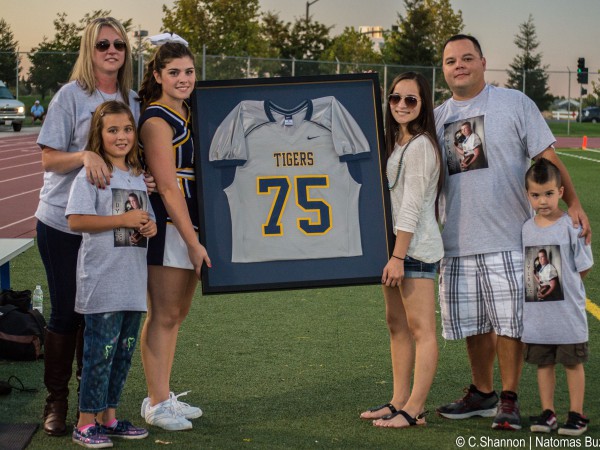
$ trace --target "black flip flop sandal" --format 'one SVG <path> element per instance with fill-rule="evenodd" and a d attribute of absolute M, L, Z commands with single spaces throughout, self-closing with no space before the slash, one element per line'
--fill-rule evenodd
<path fill-rule="evenodd" d="M 394 406 L 390 403 L 386 403 L 386 404 L 381 405 L 367 409 L 367 412 L 376 412 L 387 407 L 388 408 L 389 408 L 391 412 L 392 413 L 387 415 L 396 415 L 399 413 L 398 412 Z M 360 417 L 364 420 L 377 420 L 379 419 L 368 418 L 364 418 Z"/>
<path fill-rule="evenodd" d="M 417 421 L 425 417 L 428 413 L 428 411 L 425 411 L 413 418 L 408 413 L 403 410 L 398 410 L 390 414 L 382 417 L 381 420 L 390 420 L 399 415 L 402 415 L 409 425 L 410 426 L 414 426 L 419 425 Z"/>

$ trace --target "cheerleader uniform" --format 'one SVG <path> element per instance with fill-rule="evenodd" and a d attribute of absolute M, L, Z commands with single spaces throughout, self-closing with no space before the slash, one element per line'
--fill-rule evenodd
<path fill-rule="evenodd" d="M 159 117 L 168 123 L 173 129 L 172 148 L 174 155 L 178 185 L 185 199 L 191 221 L 197 234 L 199 221 L 194 163 L 194 147 L 191 126 L 191 111 L 186 120 L 177 112 L 163 104 L 152 102 L 142 114 L 139 121 L 139 129 L 150 118 Z M 156 192 L 149 196 L 156 217 L 157 235 L 149 240 L 147 259 L 148 265 L 157 265 L 194 270 L 194 268 L 189 258 L 187 246 L 170 218 L 160 195 Z M 143 153 L 144 145 L 140 139 L 140 147 Z"/>

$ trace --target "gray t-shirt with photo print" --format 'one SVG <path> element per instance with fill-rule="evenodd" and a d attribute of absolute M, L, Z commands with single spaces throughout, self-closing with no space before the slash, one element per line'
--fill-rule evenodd
<path fill-rule="evenodd" d="M 127 228 L 120 228 L 97 233 L 82 233 L 82 242 L 79 250 L 77 269 L 77 288 L 75 312 L 86 314 L 121 311 L 146 311 L 147 264 L 146 259 L 147 247 L 145 239 L 135 236 L 135 231 Z M 66 216 L 73 214 L 107 216 L 125 213 L 129 208 L 142 209 L 150 212 L 150 216 L 154 219 L 142 174 L 136 177 L 130 172 L 125 172 L 114 168 L 110 186 L 105 189 L 99 189 L 87 181 L 85 169 L 81 169 L 72 184 L 66 211 Z"/>
<path fill-rule="evenodd" d="M 48 147 L 59 151 L 70 152 L 79 152 L 86 148 L 93 113 L 98 106 L 108 100 L 123 100 L 120 94 L 104 94 L 97 90 L 91 95 L 84 91 L 76 81 L 71 81 L 60 89 L 50 102 L 45 120 L 36 143 L 41 147 Z M 44 184 L 40 193 L 40 200 L 35 216 L 45 224 L 60 231 L 74 234 L 78 234 L 70 230 L 65 218 L 65 212 L 71 184 L 79 172 L 79 168 L 67 173 L 44 172 Z M 139 102 L 135 100 L 138 96 L 134 91 L 130 91 L 129 98 L 129 105 L 133 113 L 136 124 L 139 118 Z"/>
<path fill-rule="evenodd" d="M 532 218 L 524 224 L 522 232 L 525 260 L 525 280 L 526 298 L 523 311 L 523 334 L 521 340 L 526 343 L 547 344 L 571 344 L 588 342 L 588 331 L 586 309 L 586 293 L 580 273 L 591 268 L 593 264 L 593 257 L 590 245 L 585 245 L 585 238 L 579 236 L 581 229 L 573 226 L 572 219 L 565 213 L 558 221 L 547 227 L 539 227 Z M 527 291 L 535 291 L 535 267 L 534 258 L 542 249 L 546 250 L 547 255 L 552 257 L 548 264 L 552 264 L 555 269 L 562 292 L 562 297 L 551 299 L 537 299 L 535 295 L 527 295 Z"/>
<path fill-rule="evenodd" d="M 507 251 L 521 251 L 521 229 L 523 224 L 532 214 L 525 192 L 524 177 L 532 159 L 554 143 L 555 139 L 537 107 L 529 98 L 519 91 L 488 85 L 475 97 L 464 102 L 450 99 L 435 109 L 436 130 L 444 156 L 445 184 L 442 194 L 440 210 L 444 227 L 442 235 L 446 258 Z M 463 123 L 471 120 L 480 126 L 475 130 L 481 139 L 484 155 L 487 162 L 486 166 L 462 172 L 450 166 L 454 153 L 455 134 Z"/>

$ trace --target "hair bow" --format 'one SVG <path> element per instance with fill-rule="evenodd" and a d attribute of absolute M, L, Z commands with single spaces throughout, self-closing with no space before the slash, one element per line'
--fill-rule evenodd
<path fill-rule="evenodd" d="M 149 38 L 152 44 L 157 46 L 169 42 L 179 43 L 185 45 L 187 48 L 188 42 L 184 39 L 174 33 L 162 33 Z"/>

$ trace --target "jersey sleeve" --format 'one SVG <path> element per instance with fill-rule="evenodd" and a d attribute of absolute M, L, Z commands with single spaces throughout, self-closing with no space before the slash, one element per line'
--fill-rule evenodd
<path fill-rule="evenodd" d="M 244 102 L 241 102 L 231 111 L 221 123 L 217 129 L 211 143 L 209 153 L 209 161 L 229 165 L 243 164 L 248 159 L 248 154 L 244 129 Z"/>
<path fill-rule="evenodd" d="M 370 150 L 369 144 L 359 125 L 345 107 L 336 99 L 332 96 L 331 105 L 331 128 L 335 149 L 341 160 L 348 159 L 355 157 L 368 157 Z"/>
<path fill-rule="evenodd" d="M 370 150 L 369 143 L 357 122 L 343 105 L 334 97 L 324 97 L 312 100 L 313 108 L 314 106 L 313 115 L 310 120 L 319 125 L 331 131 L 334 149 L 341 161 L 362 157 L 368 157 Z"/>
<path fill-rule="evenodd" d="M 548 280 L 552 280 L 553 279 L 558 278 L 558 272 L 556 268 L 553 265 L 549 265 L 548 274 Z"/>

